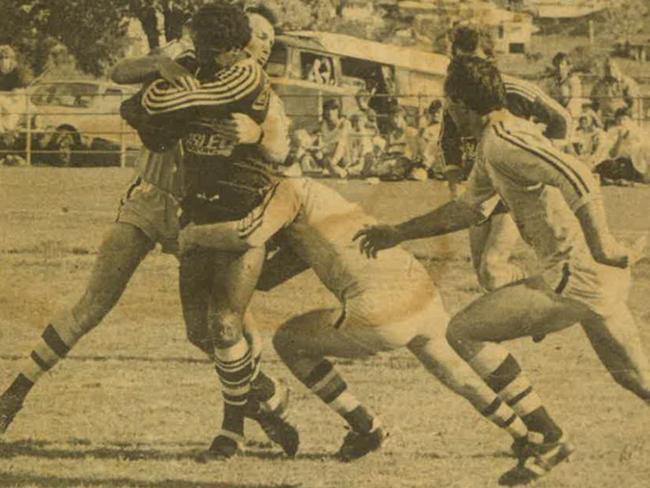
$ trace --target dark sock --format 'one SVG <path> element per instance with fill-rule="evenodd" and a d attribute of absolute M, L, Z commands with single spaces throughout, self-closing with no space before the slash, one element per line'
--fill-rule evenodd
<path fill-rule="evenodd" d="M 350 412 L 343 415 L 343 416 L 353 430 L 354 431 L 360 433 L 368 433 L 372 428 L 373 418 L 369 411 L 360 405 L 356 408 Z"/>

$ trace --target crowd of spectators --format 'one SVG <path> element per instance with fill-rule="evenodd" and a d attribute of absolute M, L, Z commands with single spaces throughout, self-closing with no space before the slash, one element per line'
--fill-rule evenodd
<path fill-rule="evenodd" d="M 428 178 L 444 179 L 447 175 L 439 143 L 442 108 L 442 100 L 435 100 L 413 117 L 413 107 L 400 106 L 396 98 L 392 100 L 386 113 L 379 115 L 367 105 L 371 94 L 362 89 L 356 96 L 356 108 L 343 114 L 341 105 L 337 99 L 325 100 L 322 106 L 322 121 L 318 129 L 312 132 L 302 129 L 294 132 L 291 172 L 340 178 L 365 178 L 385 180 L 424 180 Z M 640 124 L 641 114 L 640 92 L 636 82 L 622 72 L 615 60 L 606 57 L 590 91 L 584 90 L 581 78 L 574 70 L 570 56 L 560 51 L 552 58 L 550 74 L 540 82 L 540 88 L 566 108 L 574 122 L 571 140 L 564 149 L 573 153 L 601 177 L 603 184 L 650 183 L 650 133 Z"/>
<path fill-rule="evenodd" d="M 448 176 L 439 143 L 443 105 L 441 99 L 430 100 L 425 106 L 402 106 L 398 97 L 381 98 L 381 109 L 377 109 L 375 92 L 366 86 L 356 93 L 354 108 L 344 111 L 338 98 L 325 99 L 320 108 L 318 127 L 314 130 L 299 128 L 292 132 L 292 148 L 287 173 L 340 178 L 365 178 L 375 180 L 425 180 L 429 178 L 443 179 Z M 626 184 L 630 182 L 650 183 L 650 134 L 640 122 L 644 118 L 638 85 L 635 80 L 623 73 L 616 61 L 608 57 L 601 62 L 601 71 L 592 82 L 590 92 L 584 88 L 582 79 L 574 69 L 569 55 L 560 51 L 552 59 L 549 74 L 539 85 L 548 94 L 568 110 L 574 122 L 573 135 L 566 149 L 572 152 L 599 175 L 603 183 Z M 24 165 L 25 134 L 24 105 L 24 89 L 31 81 L 31 74 L 19 64 L 14 48 L 4 44 L 0 48 L 0 165 Z M 304 78 L 322 84 L 332 84 L 334 71 L 330 59 L 314 56 L 305 67 Z M 50 136 L 50 141 L 36 130 L 31 147 L 55 153 L 62 146 Z M 391 94 L 395 90 L 383 90 Z"/>
<path fill-rule="evenodd" d="M 546 86 L 547 92 L 570 112 L 575 122 L 575 128 L 569 149 L 594 171 L 599 175 L 603 184 L 615 184 L 650 183 L 650 174 L 647 161 L 650 148 L 649 138 L 650 134 L 640 123 L 642 116 L 640 93 L 637 83 L 630 77 L 625 75 L 615 61 L 608 57 L 603 60 L 601 72 L 594 83 L 589 96 L 584 96 L 580 78 L 572 70 L 570 57 L 564 53 L 558 53 L 553 59 L 553 72 Z"/>
<path fill-rule="evenodd" d="M 406 109 L 394 100 L 386 113 L 382 132 L 379 127 L 379 115 L 368 105 L 369 95 L 364 89 L 357 94 L 355 110 L 348 114 L 343 114 L 340 102 L 336 99 L 325 100 L 322 105 L 322 121 L 316 131 L 311 132 L 306 129 L 299 129 L 293 132 L 290 173 L 300 173 L 315 176 L 327 176 L 339 178 L 368 178 L 386 180 L 425 180 L 429 177 L 443 177 L 443 166 L 438 145 L 442 104 L 441 100 L 433 100 L 423 112 L 410 117 Z"/>

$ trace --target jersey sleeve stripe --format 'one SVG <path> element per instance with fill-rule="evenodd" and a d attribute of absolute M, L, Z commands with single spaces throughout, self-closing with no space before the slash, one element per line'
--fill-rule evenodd
<path fill-rule="evenodd" d="M 254 91 L 257 85 L 252 84 L 241 86 L 237 92 L 228 92 L 227 96 L 223 95 L 219 96 L 207 94 L 197 94 L 190 99 L 185 98 L 163 104 L 152 110 L 148 110 L 150 114 L 171 112 L 197 106 L 220 106 L 235 102 L 242 99 L 250 93 Z"/>
<path fill-rule="evenodd" d="M 570 184 L 574 189 L 579 197 L 581 198 L 590 192 L 589 188 L 580 175 L 575 170 L 565 163 L 559 158 L 550 153 L 543 148 L 511 133 L 501 124 L 493 126 L 495 134 L 500 138 L 517 147 L 536 156 L 556 169 Z"/>
<path fill-rule="evenodd" d="M 241 70 L 239 70 L 230 77 L 220 80 L 223 82 L 216 86 L 209 86 L 206 84 L 202 85 L 200 89 L 190 92 L 186 90 L 169 86 L 165 81 L 159 80 L 150 87 L 145 94 L 145 99 L 157 103 L 163 103 L 166 101 L 172 101 L 184 98 L 188 98 L 190 95 L 197 96 L 203 94 L 215 94 L 220 95 L 240 86 L 248 77 L 247 73 Z"/>
<path fill-rule="evenodd" d="M 523 134 L 518 137 L 523 142 L 536 147 L 538 151 L 542 152 L 549 158 L 555 160 L 558 164 L 567 168 L 581 184 L 584 188 L 586 193 L 590 193 L 591 191 L 590 185 L 586 182 L 580 173 L 574 169 L 571 165 L 566 163 L 564 159 L 566 155 L 551 146 L 547 147 L 537 144 L 533 141 L 526 141 Z M 517 137 L 512 132 L 508 132 L 514 137 Z"/>
<path fill-rule="evenodd" d="M 246 96 L 252 92 L 261 84 L 261 70 L 239 68 L 231 74 L 214 82 L 203 85 L 200 89 L 193 91 L 186 91 L 175 88 L 160 86 L 165 82 L 161 80 L 155 83 L 146 91 L 142 101 L 143 107 L 151 114 L 169 112 L 197 105 L 212 105 L 217 106 L 233 102 Z"/>

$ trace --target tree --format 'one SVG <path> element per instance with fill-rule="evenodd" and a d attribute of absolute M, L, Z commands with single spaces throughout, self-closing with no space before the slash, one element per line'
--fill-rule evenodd
<path fill-rule="evenodd" d="M 60 43 L 76 58 L 80 70 L 96 75 L 103 73 L 108 65 L 123 53 L 126 32 L 130 17 L 140 21 L 151 48 L 158 47 L 160 34 L 169 40 L 179 37 L 192 8 L 203 0 L 0 0 L 0 42 L 14 45 L 36 72 L 41 72 L 45 65 L 50 49 Z M 157 21 L 158 12 L 163 18 L 163 30 L 159 32 Z"/>
<path fill-rule="evenodd" d="M 641 0 L 613 0 L 603 12 L 603 21 L 600 26 L 601 34 L 607 41 L 612 42 L 620 41 L 625 42 L 629 42 L 633 36 L 642 32 L 647 21 L 648 8 L 647 1 Z"/>

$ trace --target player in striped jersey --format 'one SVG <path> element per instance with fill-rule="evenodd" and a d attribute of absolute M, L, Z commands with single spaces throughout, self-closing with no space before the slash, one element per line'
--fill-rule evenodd
<path fill-rule="evenodd" d="M 242 10 L 224 2 L 218 2 L 201 8 L 192 20 L 197 63 L 193 68 L 201 87 L 191 90 L 174 86 L 161 79 L 154 81 L 123 109 L 123 115 L 140 133 L 144 143 L 154 150 L 164 148 L 171 136 L 181 140 L 183 151 L 183 192 L 181 224 L 198 224 L 244 220 L 249 226 L 243 231 L 253 233 L 265 215 L 263 210 L 274 197 L 277 181 L 257 144 L 237 145 L 221 130 L 222 120 L 236 113 L 246 115 L 259 124 L 267 115 L 271 93 L 268 77 L 257 62 L 242 50 L 250 39 L 250 27 Z M 217 457 L 229 457 L 237 453 L 243 440 L 244 421 L 254 369 L 251 346 L 243 334 L 243 319 L 264 261 L 265 250 L 263 245 L 257 248 L 232 250 L 225 252 L 206 249 L 198 249 L 180 256 L 180 281 L 182 289 L 190 289 L 192 282 L 209 292 L 209 307 L 202 309 L 211 335 L 214 361 L 219 376 L 225 406 L 221 432 L 213 441 L 207 455 Z"/>
<path fill-rule="evenodd" d="M 599 185 L 587 168 L 575 158 L 558 150 L 533 125 L 514 117 L 506 110 L 505 89 L 497 70 L 490 62 L 473 56 L 451 66 L 445 85 L 448 110 L 463 133 L 479 139 L 479 156 L 470 176 L 467 189 L 459 198 L 427 214 L 396 226 L 381 226 L 360 231 L 362 252 L 372 256 L 405 240 L 435 236 L 462 229 L 481 219 L 484 206 L 498 195 L 506 203 L 524 239 L 535 251 L 543 266 L 539 274 L 481 296 L 451 319 L 447 337 L 454 348 L 518 413 L 522 405 L 529 409 L 538 402 L 530 402 L 528 382 L 522 380 L 517 361 L 499 343 L 506 340 L 555 332 L 579 321 L 598 356 L 616 382 L 650 405 L 650 371 L 635 322 L 626 304 L 632 258 L 627 250 L 615 241 L 607 226 Z M 543 476 L 570 454 L 573 449 L 560 429 L 546 413 L 522 417 L 530 430 L 528 455 L 500 480 L 505 484 L 525 484 Z"/>
<path fill-rule="evenodd" d="M 527 430 L 523 422 L 471 369 L 450 347 L 445 338 L 448 317 L 437 289 L 424 268 L 411 253 L 399 248 L 389 251 L 376 260 L 365 262 L 360 258 L 352 238 L 359 225 L 376 223 L 358 205 L 350 203 L 329 187 L 308 179 L 288 177 L 279 183 L 275 197 L 266 210 L 270 217 L 263 225 L 266 234 L 273 234 L 280 226 L 280 250 L 266 263 L 259 287 L 268 290 L 310 267 L 339 301 L 340 307 L 313 310 L 294 317 L 280 327 L 273 338 L 277 352 L 295 376 L 349 424 L 351 430 L 337 454 L 342 461 L 352 461 L 380 447 L 387 436 L 377 417 L 351 394 L 345 381 L 326 357 L 365 358 L 380 352 L 406 347 L 415 355 L 427 370 L 455 392 L 465 398 L 482 414 L 513 437 L 515 450 L 525 442 Z M 182 235 L 181 248 L 197 245 L 205 247 L 228 248 L 238 239 L 253 247 L 260 244 L 240 235 L 234 223 L 191 226 Z"/>
<path fill-rule="evenodd" d="M 104 238 L 87 288 L 80 301 L 49 324 L 26 364 L 6 392 L 0 398 L 0 433 L 6 430 L 36 382 L 59 362 L 82 337 L 96 327 L 117 302 L 138 265 L 157 243 L 161 244 L 164 252 L 175 252 L 177 245 L 180 178 L 177 164 L 182 153 L 178 144 L 168 151 L 156 154 L 143 147 L 139 157 L 135 177 L 120 204 L 117 220 Z M 194 48 L 191 41 L 185 39 L 172 42 L 147 57 L 124 60 L 113 69 L 112 75 L 115 82 L 127 84 L 141 83 L 157 75 L 163 75 L 171 84 L 192 89 L 199 83 L 190 73 L 174 60 L 194 58 Z M 284 109 L 278 97 L 274 93 L 270 100 L 269 115 L 261 125 L 263 135 L 259 146 L 269 161 L 278 162 L 284 160 L 288 149 Z M 255 39 L 265 40 L 249 46 L 251 52 L 261 64 L 266 63 L 272 42 L 273 18 L 263 10 L 254 8 L 247 11 Z M 259 399 L 269 410 L 285 408 L 287 389 L 280 384 L 277 390 L 275 381 L 259 371 L 261 347 L 254 345 L 256 367 L 254 380 Z M 232 138 L 240 143 L 252 143 L 258 141 L 260 127 L 238 117 L 226 127 Z M 269 422 L 268 414 L 263 418 L 253 411 L 264 430 L 273 435 L 269 428 L 277 427 L 277 422 Z M 211 356 L 212 350 L 202 337 L 200 342 L 189 334 L 190 341 Z M 283 449 L 293 451 L 295 447 L 284 444 Z M 256 333 L 250 332 L 251 342 Z"/>
<path fill-rule="evenodd" d="M 472 262 L 478 278 L 479 283 L 484 290 L 492 290 L 525 277 L 525 271 L 510 261 L 512 251 L 518 239 L 518 232 L 512 219 L 501 203 L 495 207 L 495 212 L 478 225 L 470 227 L 469 232 Z M 503 75 L 503 79 L 506 92 L 506 107 L 513 115 L 544 125 L 544 136 L 553 140 L 558 147 L 566 146 L 570 140 L 572 132 L 572 121 L 570 113 L 557 102 L 532 83 L 513 77 Z M 466 159 L 463 148 L 470 154 L 475 151 L 475 141 L 471 138 L 462 138 L 452 118 L 444 111 L 440 140 L 444 160 L 449 170 L 450 188 L 455 187 L 457 177 L 464 179 L 471 171 L 471 158 Z M 477 55 L 489 59 L 493 58 L 491 38 L 489 34 L 474 26 L 462 26 L 453 31 L 452 54 L 455 58 Z"/>

